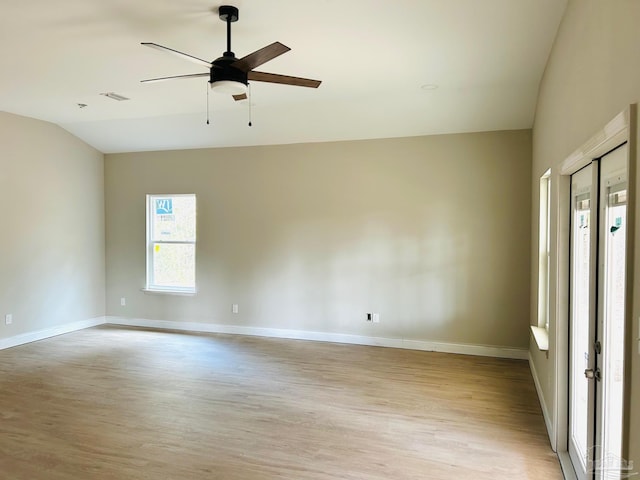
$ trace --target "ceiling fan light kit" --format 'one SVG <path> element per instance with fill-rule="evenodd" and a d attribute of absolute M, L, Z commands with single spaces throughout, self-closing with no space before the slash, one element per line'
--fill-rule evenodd
<path fill-rule="evenodd" d="M 141 44 L 174 55 L 209 68 L 209 73 L 199 73 L 143 80 L 142 83 L 147 83 L 178 79 L 202 77 L 209 77 L 210 86 L 212 91 L 232 95 L 235 101 L 247 100 L 247 89 L 249 80 L 315 88 L 320 85 L 321 81 L 283 75 L 254 71 L 255 68 L 287 52 L 291 49 L 279 42 L 275 42 L 239 59 L 235 55 L 231 50 L 231 23 L 238 21 L 239 15 L 238 9 L 233 6 L 225 5 L 220 7 L 218 11 L 220 20 L 224 21 L 227 26 L 227 49 L 220 57 L 210 62 L 193 56 L 155 43 L 144 42 Z"/>
<path fill-rule="evenodd" d="M 247 84 L 238 81 L 226 80 L 219 80 L 214 82 L 210 82 L 210 87 L 215 93 L 231 94 L 232 96 L 244 94 L 247 92 Z"/>

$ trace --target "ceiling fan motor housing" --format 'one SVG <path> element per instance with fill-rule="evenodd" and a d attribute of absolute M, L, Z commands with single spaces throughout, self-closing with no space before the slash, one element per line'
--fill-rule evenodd
<path fill-rule="evenodd" d="M 223 81 L 230 82 L 234 82 L 243 84 L 245 88 L 248 84 L 248 73 L 240 70 L 230 65 L 238 60 L 237 59 L 232 52 L 225 52 L 225 54 L 212 62 L 212 66 L 210 70 L 210 78 L 209 82 L 213 88 L 215 83 Z"/>

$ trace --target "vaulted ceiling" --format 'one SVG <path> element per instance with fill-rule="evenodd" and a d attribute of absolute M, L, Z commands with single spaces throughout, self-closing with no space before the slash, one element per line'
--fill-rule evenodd
<path fill-rule="evenodd" d="M 0 110 L 54 122 L 104 153 L 130 151 L 309 142 L 526 128 L 531 128 L 539 84 L 567 0 L 397 0 L 389 3 L 376 0 L 236 0 L 230 3 L 201 0 L 3 0 L 0 27 L 2 70 L 0 78 Z M 259 70 L 323 80 L 318 89 L 251 82 L 251 101 L 235 102 L 229 95 L 209 94 L 210 123 L 206 124 L 208 79 L 198 78 L 141 85 L 140 79 L 206 72 L 205 68 L 176 57 L 139 45 L 151 41 L 210 61 L 220 56 L 226 47 L 226 26 L 217 15 L 219 5 L 232 4 L 240 9 L 239 21 L 232 24 L 232 49 L 238 58 L 278 40 L 292 50 L 261 66 Z M 114 92 L 130 99 L 117 102 L 100 94 Z M 247 124 L 251 113 L 253 127 Z"/>

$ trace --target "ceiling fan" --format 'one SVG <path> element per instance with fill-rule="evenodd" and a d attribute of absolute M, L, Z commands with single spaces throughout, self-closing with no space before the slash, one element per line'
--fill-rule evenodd
<path fill-rule="evenodd" d="M 255 71 L 255 68 L 287 52 L 291 49 L 279 42 L 275 42 L 241 58 L 237 59 L 231 49 L 231 23 L 237 21 L 239 12 L 237 7 L 225 5 L 219 8 L 219 18 L 227 24 L 227 49 L 222 56 L 210 62 L 199 58 L 155 43 L 142 42 L 143 45 L 165 52 L 170 53 L 208 68 L 210 73 L 199 73 L 156 78 L 141 81 L 145 83 L 200 77 L 208 77 L 211 89 L 218 92 L 231 94 L 236 101 L 247 99 L 247 88 L 249 80 L 315 88 L 320 85 L 322 81 L 263 72 Z"/>

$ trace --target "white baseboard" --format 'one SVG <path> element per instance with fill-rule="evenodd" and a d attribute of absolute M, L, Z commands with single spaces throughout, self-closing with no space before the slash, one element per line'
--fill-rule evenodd
<path fill-rule="evenodd" d="M 530 368 L 534 382 L 541 407 L 550 442 L 553 447 L 555 445 L 554 438 L 554 434 L 552 426 L 551 416 L 548 408 L 546 404 L 538 375 L 531 355 L 529 351 L 528 357 Z"/>
<path fill-rule="evenodd" d="M 528 356 L 528 349 L 523 349 L 494 346 L 450 343 L 363 336 L 358 335 L 283 329 L 252 327 L 194 322 L 183 322 L 106 316 L 105 323 L 117 325 L 197 332 L 234 334 L 329 342 L 408 349 L 483 356 L 526 360 Z"/>
<path fill-rule="evenodd" d="M 270 328 L 252 327 L 194 322 L 184 322 L 107 316 L 94 318 L 18 335 L 0 340 L 0 350 L 17 346 L 79 330 L 105 324 L 196 332 L 233 334 L 340 343 L 438 352 L 514 359 L 529 359 L 528 350 L 522 349 L 496 346 L 424 341 L 392 338 L 363 336 L 359 335 Z M 540 390 L 537 377 L 534 373 L 534 379 L 540 396 Z M 543 412 L 548 426 L 548 416 L 543 404 Z"/>
<path fill-rule="evenodd" d="M 2 339 L 0 339 L 0 350 L 21 345 L 80 330 L 104 324 L 105 320 L 104 315 L 86 320 L 78 321 L 32 332 L 25 333 Z"/>

